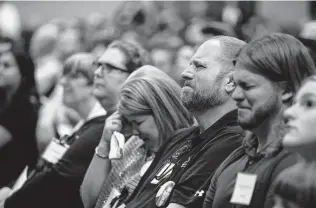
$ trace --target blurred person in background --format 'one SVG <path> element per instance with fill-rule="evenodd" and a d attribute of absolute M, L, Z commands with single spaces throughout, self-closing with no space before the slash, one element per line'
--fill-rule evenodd
<path fill-rule="evenodd" d="M 0 1 L 0 32 L 1 36 L 9 38 L 15 41 L 21 41 L 22 24 L 19 12 L 15 5 L 7 1 Z"/>
<path fill-rule="evenodd" d="M 35 167 L 38 156 L 38 151 L 36 143 L 36 137 L 35 133 L 38 116 L 39 103 L 39 98 L 36 89 L 36 84 L 34 76 L 34 64 L 30 57 L 24 53 L 14 51 L 14 42 L 1 40 L 0 47 L 0 97 L 1 102 L 0 111 L 0 167 L 1 171 L 0 178 L 0 188 L 4 186 L 11 186 L 12 184 L 26 166 L 31 170 Z"/>
<path fill-rule="evenodd" d="M 59 29 L 56 25 L 52 24 L 44 24 L 39 28 L 35 31 L 32 37 L 30 45 L 30 53 L 35 63 L 36 68 L 35 71 L 35 75 L 39 94 L 49 98 L 53 90 L 61 75 L 62 71 L 62 63 L 58 60 L 57 45 L 60 33 Z"/>
<path fill-rule="evenodd" d="M 189 66 L 191 58 L 193 55 L 195 51 L 193 47 L 189 45 L 184 45 L 178 49 L 175 56 L 175 62 L 173 66 L 173 70 L 171 72 L 170 76 L 181 86 L 183 86 L 184 81 L 181 77 L 181 73 Z"/>
<path fill-rule="evenodd" d="M 154 66 L 163 71 L 170 76 L 172 72 L 173 68 L 173 64 L 174 58 L 175 55 L 173 50 L 170 48 L 164 48 L 160 47 L 160 48 L 155 47 L 151 52 L 151 57 L 153 61 Z"/>
<path fill-rule="evenodd" d="M 221 165 L 217 170 L 214 175 L 206 195 L 203 208 L 229 208 L 241 205 L 256 208 L 265 207 L 272 207 L 273 203 L 273 195 L 271 187 L 272 182 L 280 172 L 298 162 L 299 158 L 297 154 L 289 152 L 283 148 L 281 141 L 283 137 L 285 128 L 282 115 L 285 109 L 290 105 L 295 94 L 305 78 L 316 72 L 315 66 L 307 50 L 303 44 L 291 35 L 277 33 L 263 36 L 252 41 L 242 48 L 236 60 L 235 68 L 233 76 L 236 87 L 231 97 L 236 101 L 238 109 L 238 121 L 241 127 L 249 133 L 244 137 L 243 145 L 231 154 Z M 243 198 L 238 190 L 244 185 L 242 177 L 245 177 L 244 181 L 249 181 L 248 191 L 252 193 Z"/>
<path fill-rule="evenodd" d="M 72 26 L 67 25 L 66 29 L 61 32 L 57 45 L 60 58 L 61 61 L 63 61 L 73 54 L 84 51 L 85 48 L 84 37 L 85 34 L 80 30 L 80 26 Z"/>
<path fill-rule="evenodd" d="M 36 30 L 31 39 L 30 50 L 31 55 L 35 61 L 35 75 L 38 91 L 41 98 L 42 106 L 40 110 L 36 133 L 38 142 L 39 151 L 41 154 L 52 138 L 62 136 L 70 133 L 73 126 L 69 121 L 68 114 L 72 113 L 77 116 L 76 112 L 64 106 L 62 102 L 62 88 L 59 83 L 62 72 L 62 64 L 60 60 L 60 53 L 57 44 L 60 38 L 61 30 L 59 26 L 53 23 L 49 23 L 43 25 Z"/>
<path fill-rule="evenodd" d="M 19 207 L 23 206 L 32 207 L 83 207 L 80 197 L 79 188 L 86 170 L 91 160 L 94 153 L 94 149 L 99 142 L 102 134 L 105 118 L 112 112 L 106 112 L 97 100 L 93 95 L 93 76 L 94 70 L 93 65 L 95 60 L 94 56 L 88 53 L 79 53 L 71 56 L 65 61 L 63 68 L 63 73 L 60 81 L 64 91 L 62 99 L 64 104 L 70 108 L 74 109 L 80 116 L 80 120 L 75 127 L 70 135 L 52 141 L 42 156 L 41 160 L 43 160 L 45 164 L 40 163 L 20 189 L 13 191 L 3 203 L 3 207 Z"/>
<path fill-rule="evenodd" d="M 120 99 L 117 113 L 107 119 L 103 136 L 99 146 L 103 150 L 102 154 L 106 156 L 106 158 L 95 157 L 92 162 L 85 177 L 82 188 L 83 199 L 87 200 L 87 194 L 91 195 L 91 189 L 95 189 L 100 186 L 95 184 L 103 183 L 102 189 L 93 191 L 100 194 L 96 206 L 97 208 L 102 207 L 106 204 L 123 203 L 126 198 L 130 195 L 136 187 L 139 181 L 152 162 L 161 146 L 173 142 L 168 140 L 169 136 L 179 129 L 191 127 L 194 123 L 194 119 L 182 104 L 180 98 L 181 89 L 179 85 L 161 70 L 151 66 L 145 66 L 132 73 L 126 81 L 121 90 Z M 129 138 L 123 148 L 123 157 L 118 160 L 113 159 L 109 159 L 110 141 L 111 136 L 114 131 L 122 132 L 122 128 L 128 128 L 125 126 L 132 126 L 132 131 L 133 135 L 140 138 L 143 142 L 137 141 L 137 145 L 133 144 L 135 139 Z M 93 203 L 87 203 L 85 207 L 94 207 L 95 201 L 91 199 Z M 113 195 L 120 199 L 116 201 Z M 134 162 L 129 162 L 132 157 Z M 128 146 L 136 146 L 133 148 Z M 114 194 L 115 191 L 120 192 Z"/>

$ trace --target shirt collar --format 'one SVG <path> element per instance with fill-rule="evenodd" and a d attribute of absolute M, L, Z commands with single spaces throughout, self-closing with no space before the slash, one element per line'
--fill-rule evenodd
<path fill-rule="evenodd" d="M 95 105 L 94 106 L 89 113 L 87 118 L 85 120 L 87 121 L 97 117 L 106 115 L 107 113 L 104 109 L 99 102 L 100 101 L 96 101 Z"/>
<path fill-rule="evenodd" d="M 266 157 L 273 156 L 277 154 L 283 149 L 282 142 L 281 140 L 274 142 L 273 142 L 266 147 L 263 151 L 257 152 L 258 144 L 258 140 L 256 136 L 252 133 L 251 132 L 247 132 L 242 145 L 247 155 L 253 158 L 260 157 Z"/>
<path fill-rule="evenodd" d="M 86 119 L 80 119 L 78 123 L 77 123 L 73 129 L 73 132 L 75 132 L 79 129 L 84 125 L 84 123 L 97 117 L 106 115 L 107 113 L 104 109 L 99 102 L 100 101 L 96 101 L 95 105 L 94 106 L 90 111 Z"/>
<path fill-rule="evenodd" d="M 226 114 L 217 121 L 211 126 L 203 132 L 200 136 L 201 139 L 208 139 L 210 134 L 211 134 L 215 131 L 221 128 L 229 126 L 238 125 L 237 120 L 237 110 L 233 110 Z"/>

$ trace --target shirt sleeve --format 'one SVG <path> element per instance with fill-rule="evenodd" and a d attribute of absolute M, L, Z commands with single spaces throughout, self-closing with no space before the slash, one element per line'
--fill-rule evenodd
<path fill-rule="evenodd" d="M 193 202 L 197 206 L 194 202 L 196 200 L 200 200 L 201 202 L 199 205 L 200 208 L 204 199 L 206 190 L 210 183 L 205 184 L 206 181 L 210 181 L 210 179 L 214 172 L 217 168 L 224 160 L 229 154 L 241 145 L 242 135 L 229 133 L 224 135 L 219 139 L 221 143 L 207 147 L 206 147 L 204 152 L 200 152 L 198 157 L 195 161 L 191 161 L 191 166 L 184 172 L 179 181 L 175 187 L 170 203 L 177 203 L 186 206 L 190 206 Z M 199 196 L 201 197 L 194 197 Z"/>

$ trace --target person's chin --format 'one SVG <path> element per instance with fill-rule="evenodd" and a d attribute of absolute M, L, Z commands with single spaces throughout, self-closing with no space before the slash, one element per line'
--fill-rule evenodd
<path fill-rule="evenodd" d="M 104 90 L 98 88 L 94 88 L 92 94 L 93 92 L 93 95 L 97 98 L 103 98 L 105 94 Z"/>
<path fill-rule="evenodd" d="M 289 133 L 285 134 L 282 140 L 282 144 L 285 148 L 292 149 L 299 148 L 305 145 L 297 138 L 300 138 L 299 135 L 292 134 L 290 131 Z"/>

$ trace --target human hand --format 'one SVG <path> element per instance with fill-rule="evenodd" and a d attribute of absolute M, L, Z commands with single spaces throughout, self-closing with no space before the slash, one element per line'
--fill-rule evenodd
<path fill-rule="evenodd" d="M 107 143 L 105 144 L 109 144 L 111 139 L 112 134 L 116 131 L 120 132 L 122 130 L 123 126 L 122 120 L 122 116 L 116 111 L 110 116 L 106 119 L 104 127 L 103 132 L 102 138 L 100 142 L 102 144 Z"/>
<path fill-rule="evenodd" d="M 4 202 L 9 196 L 12 190 L 12 189 L 8 187 L 4 187 L 0 189 L 0 208 L 3 202 L 4 205 Z"/>

